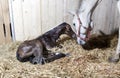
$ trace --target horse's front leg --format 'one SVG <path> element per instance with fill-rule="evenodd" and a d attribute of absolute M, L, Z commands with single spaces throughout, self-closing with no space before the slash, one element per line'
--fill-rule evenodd
<path fill-rule="evenodd" d="M 119 37 L 117 47 L 116 52 L 114 56 L 109 58 L 109 61 L 112 62 L 118 62 L 120 57 L 120 25 L 119 28 Z M 118 0 L 117 6 L 119 13 L 120 16 L 120 0 Z"/>
<path fill-rule="evenodd" d="M 110 62 L 115 62 L 115 63 L 119 61 L 120 57 L 120 26 L 119 29 L 119 37 L 117 46 L 116 51 L 116 53 L 111 57 L 109 59 Z"/>

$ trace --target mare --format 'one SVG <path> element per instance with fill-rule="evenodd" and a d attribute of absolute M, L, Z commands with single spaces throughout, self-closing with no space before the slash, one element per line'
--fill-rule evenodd
<path fill-rule="evenodd" d="M 82 0 L 82 3 L 79 10 L 76 12 L 69 12 L 74 16 L 73 19 L 73 26 L 75 26 L 71 28 L 74 28 L 77 38 L 77 43 L 81 45 L 87 44 L 85 43 L 89 40 L 90 34 L 90 32 L 93 28 L 93 21 L 91 20 L 91 16 L 96 6 L 100 4 L 99 3 L 103 0 Z M 111 57 L 109 58 L 110 62 L 118 62 L 120 57 L 120 39 L 119 38 L 118 43 L 115 54 Z M 116 5 L 120 15 L 120 0 L 117 0 L 117 4 Z M 120 30 L 120 26 L 119 29 L 119 36 L 120 37 Z"/>

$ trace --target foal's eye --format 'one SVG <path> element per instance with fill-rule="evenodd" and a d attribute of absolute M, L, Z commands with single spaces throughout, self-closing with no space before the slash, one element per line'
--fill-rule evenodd
<path fill-rule="evenodd" d="M 75 26 L 75 23 L 72 24 Z"/>

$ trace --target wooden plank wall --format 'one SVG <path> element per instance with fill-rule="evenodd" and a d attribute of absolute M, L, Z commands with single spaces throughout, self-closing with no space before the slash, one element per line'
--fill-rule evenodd
<path fill-rule="evenodd" d="M 10 42 L 11 40 L 11 35 L 10 26 L 10 22 L 9 11 L 8 0 L 0 0 L 0 44 Z"/>
<path fill-rule="evenodd" d="M 76 9 L 76 6 L 78 9 L 80 1 L 81 0 L 76 0 L 76 3 L 74 0 L 68 1 L 70 0 L 33 0 L 35 1 L 31 0 L 11 0 L 12 2 L 12 6 L 13 12 L 12 12 L 15 31 L 15 34 L 16 40 L 20 41 L 22 40 L 31 39 L 36 37 L 53 28 L 61 23 L 65 21 L 67 22 L 71 22 L 71 18 L 72 16 L 68 14 L 67 10 L 69 9 L 69 11 L 71 6 L 73 8 L 71 9 Z M 74 5 L 73 7 L 70 5 Z"/>
<path fill-rule="evenodd" d="M 72 15 L 71 15 L 67 12 L 70 10 L 75 10 L 79 9 L 81 1 L 82 0 L 12 0 L 13 12 L 13 18 L 15 30 L 15 34 L 16 40 L 23 40 L 30 39 L 34 38 L 56 26 L 65 21 L 65 22 L 69 22 L 67 23 L 72 24 Z M 119 26 L 119 16 L 118 12 L 116 8 L 116 0 L 102 0 L 102 1 L 95 10 L 92 17 L 95 24 L 94 28 L 94 32 L 92 33 L 98 33 L 99 31 L 100 30 L 108 34 L 114 29 Z"/>

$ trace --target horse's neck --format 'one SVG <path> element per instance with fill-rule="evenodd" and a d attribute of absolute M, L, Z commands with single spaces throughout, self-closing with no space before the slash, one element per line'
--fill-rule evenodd
<path fill-rule="evenodd" d="M 97 2 L 101 0 L 83 0 L 80 7 L 79 11 L 89 11 L 87 12 L 91 11 L 96 4 L 97 3 L 99 3 Z"/>
<path fill-rule="evenodd" d="M 91 14 L 90 10 L 89 12 L 85 11 L 81 12 L 78 13 L 78 14 L 83 26 L 86 27 L 89 25 L 90 21 L 91 17 L 90 19 Z"/>
<path fill-rule="evenodd" d="M 82 4 L 81 5 L 78 13 L 82 23 L 82 25 L 87 27 L 87 25 L 88 27 L 90 22 L 91 16 L 91 12 L 94 7 L 99 0 L 83 0 Z"/>

